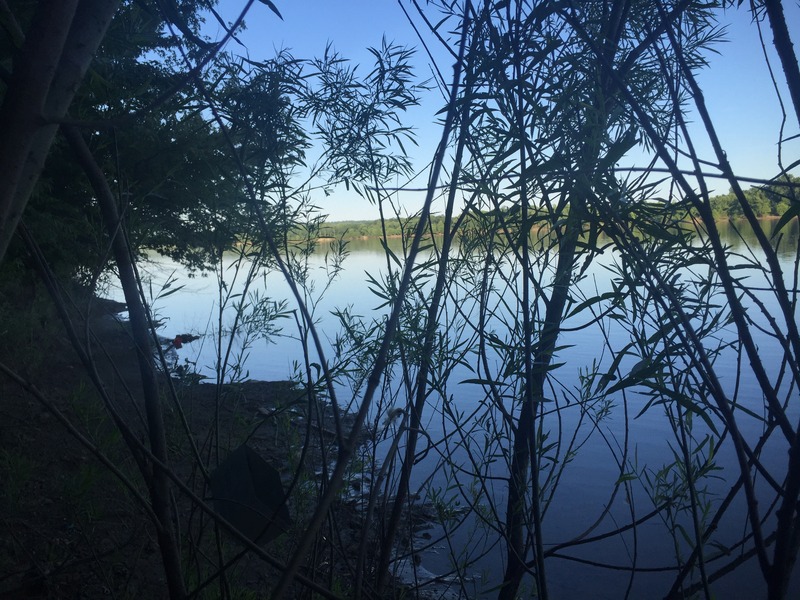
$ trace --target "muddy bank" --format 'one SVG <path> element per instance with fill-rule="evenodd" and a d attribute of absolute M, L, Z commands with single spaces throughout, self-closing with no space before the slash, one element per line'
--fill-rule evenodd
<path fill-rule="evenodd" d="M 73 346 L 55 309 L 39 296 L 22 304 L 12 302 L 0 289 L 0 308 L 6 343 L 0 349 L 0 361 L 15 377 L 0 374 L 0 540 L 0 598 L 162 598 L 166 595 L 161 558 L 146 502 L 137 501 L 131 489 L 146 501 L 149 492 L 135 456 L 118 425 L 142 443 L 148 440 L 138 365 L 127 325 L 114 316 L 124 305 L 88 298 L 71 312 L 72 325 L 89 354 L 97 377 L 91 377 Z M 292 381 L 246 381 L 216 386 L 185 373 L 181 377 L 159 379 L 172 469 L 179 481 L 205 502 L 214 503 L 208 480 L 228 456 L 244 443 L 275 470 L 288 497 L 289 520 L 280 534 L 260 545 L 279 562 L 286 562 L 305 526 L 338 453 L 332 408 Z M 381 527 L 381 507 L 365 532 L 364 510 L 370 487 L 369 429 L 363 432 L 364 453 L 358 456 L 317 542 L 306 573 L 330 588 L 349 589 L 359 552 L 365 552 L 367 580 L 372 577 Z M 251 554 L 244 554 L 237 540 L 223 531 L 218 538 L 213 523 L 188 496 L 176 491 L 175 500 L 188 586 L 211 598 L 220 593 L 219 564 L 228 564 L 224 584 L 233 590 L 266 596 L 281 572 Z M 402 565 L 406 573 L 420 566 L 413 555 L 411 538 L 397 551 L 413 557 Z M 349 433 L 354 417 L 344 414 L 341 422 L 344 433 Z M 114 476 L 97 457 L 106 458 L 119 472 Z M 426 516 L 414 527 L 419 533 L 427 529 Z M 72 433 L 59 421 L 63 417 L 74 426 Z M 381 497 L 379 507 L 390 505 Z"/>
<path fill-rule="evenodd" d="M 70 306 L 70 323 L 91 359 L 92 376 L 76 351 L 57 312 L 43 291 L 0 288 L 0 321 L 4 342 L 0 347 L 0 363 L 7 372 L 0 375 L 0 598 L 161 598 L 166 595 L 161 560 L 147 506 L 148 489 L 133 450 L 120 431 L 146 445 L 147 435 L 138 364 L 127 326 L 114 317 L 123 305 L 74 294 Z M 178 380 L 162 377 L 160 382 L 171 468 L 179 480 L 204 501 L 212 502 L 206 479 L 231 452 L 245 443 L 276 467 L 284 484 L 312 491 L 322 464 L 335 454 L 335 441 L 326 432 L 331 421 L 331 412 L 291 382 L 248 381 L 233 385 L 215 386 L 187 378 Z M 207 558 L 217 552 L 213 523 L 183 494 L 175 493 L 183 555 L 187 561 L 187 583 L 202 586 L 201 575 L 213 581 L 214 568 Z M 227 585 L 255 591 L 267 589 L 276 574 L 257 560 L 238 558 L 227 578 Z M 224 560 L 233 561 L 238 551 L 234 538 L 222 533 Z M 292 546 L 287 534 L 270 543 L 266 549 L 280 556 Z M 295 522 L 303 523 L 302 507 L 291 506 Z M 301 495 L 310 507 L 313 497 L 310 491 Z M 115 467 L 114 475 L 98 456 Z"/>

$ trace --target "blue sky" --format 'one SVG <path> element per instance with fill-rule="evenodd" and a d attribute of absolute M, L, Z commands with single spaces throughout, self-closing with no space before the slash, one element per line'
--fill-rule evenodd
<path fill-rule="evenodd" d="M 768 179 L 777 172 L 777 144 L 781 123 L 781 114 L 758 41 L 758 33 L 745 10 L 730 10 L 720 16 L 720 22 L 727 26 L 727 41 L 717 46 L 719 54 L 709 54 L 709 67 L 699 74 L 699 81 L 729 159 L 738 175 Z M 284 17 L 279 19 L 264 5 L 256 1 L 246 21 L 249 29 L 241 36 L 251 59 L 257 60 L 272 57 L 278 49 L 290 49 L 297 58 L 321 57 L 329 41 L 343 57 L 368 67 L 371 60 L 366 48 L 380 46 L 382 37 L 401 45 L 418 47 L 418 40 L 397 2 L 392 0 L 273 0 Z M 442 100 L 432 93 L 425 100 L 425 105 L 409 114 L 409 119 L 418 131 L 420 146 L 414 158 L 421 169 L 430 158 L 440 132 L 435 116 Z M 377 209 L 364 200 L 343 190 L 328 197 L 314 198 L 332 220 L 377 218 Z M 787 2 L 785 7 L 793 41 L 800 49 L 800 9 L 797 2 Z M 231 21 L 246 3 L 242 0 L 221 0 L 220 12 Z M 795 140 L 784 144 L 783 164 L 788 164 L 800 157 L 800 141 Z M 422 200 L 422 194 L 410 194 L 401 199 L 410 212 L 414 212 Z M 789 112 L 784 138 L 799 133 L 796 118 Z M 628 156 L 619 163 L 626 166 L 642 165 L 641 154 Z M 429 73 L 426 57 L 419 51 L 419 73 L 424 79 Z M 699 150 L 711 159 L 710 146 L 700 143 Z M 451 61 L 440 55 L 440 67 L 449 69 Z M 773 67 L 779 80 L 782 74 L 773 53 Z M 771 33 L 768 28 L 764 31 L 766 44 L 771 44 Z M 238 53 L 245 50 L 233 43 L 228 49 Z M 727 184 L 719 183 L 718 193 L 727 192 Z"/>
<path fill-rule="evenodd" d="M 759 42 L 758 30 L 745 11 L 727 11 L 720 20 L 727 25 L 727 41 L 718 46 L 719 55 L 709 54 L 709 68 L 702 71 L 698 78 L 712 118 L 717 126 L 720 138 L 735 171 L 741 175 L 768 179 L 777 173 L 779 139 L 782 115 Z M 787 22 L 796 48 L 800 48 L 800 10 L 796 1 L 785 3 Z M 768 27 L 763 27 L 764 40 L 768 47 L 771 64 L 777 79 L 781 84 L 783 76 L 779 62 L 771 46 L 772 36 Z M 795 140 L 785 144 L 783 160 L 786 167 L 800 156 L 800 142 Z M 797 119 L 789 106 L 784 139 L 799 133 Z M 789 102 L 788 93 L 782 85 L 785 102 Z"/>

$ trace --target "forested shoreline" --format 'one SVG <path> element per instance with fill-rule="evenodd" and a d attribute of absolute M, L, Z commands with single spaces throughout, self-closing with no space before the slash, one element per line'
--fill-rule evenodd
<path fill-rule="evenodd" d="M 357 239 L 380 238 L 385 235 L 390 238 L 398 238 L 411 235 L 418 222 L 418 218 L 410 216 L 392 218 L 385 221 L 377 220 L 340 220 L 333 221 L 325 220 L 318 225 L 318 238 L 322 240 L 337 239 Z M 777 184 L 754 186 L 744 191 L 744 195 L 755 215 L 758 219 L 780 218 L 791 209 L 791 188 Z M 709 204 L 715 220 L 744 219 L 745 215 L 733 192 L 710 197 Z M 442 215 L 432 215 L 428 220 L 428 232 L 438 236 L 443 233 L 445 220 Z M 788 175 L 785 180 L 796 186 L 800 185 L 800 178 Z M 690 213 L 696 216 L 696 210 Z"/>

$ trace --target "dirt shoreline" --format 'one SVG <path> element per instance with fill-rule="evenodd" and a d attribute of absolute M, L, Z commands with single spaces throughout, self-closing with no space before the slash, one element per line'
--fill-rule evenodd
<path fill-rule="evenodd" d="M 0 361 L 35 393 L 0 373 L 0 528 L 0 598 L 163 598 L 165 593 L 160 556 L 150 520 L 125 487 L 98 460 L 93 451 L 102 453 L 146 499 L 147 487 L 131 454 L 49 301 L 14 296 L 14 292 L 0 289 L 5 343 L 0 350 Z M 330 409 L 315 407 L 309 421 L 309 396 L 291 381 L 249 381 L 218 386 L 186 378 L 169 381 L 162 376 L 161 386 L 172 470 L 201 498 L 209 496 L 195 453 L 210 471 L 244 442 L 278 470 L 286 486 L 299 474 L 300 481 L 314 481 L 324 462 L 335 456 L 335 441 L 325 432 L 333 427 Z M 138 364 L 126 325 L 112 316 L 125 307 L 115 302 L 92 299 L 88 323 L 75 313 L 75 330 L 92 340 L 88 346 L 111 407 L 136 438 L 147 440 Z M 232 583 L 246 589 L 263 590 L 276 575 L 256 559 L 244 558 L 237 567 Z M 188 502 L 176 495 L 182 531 L 191 538 L 200 536 L 196 551 L 202 553 L 210 522 Z M 53 410 L 69 419 L 90 447 L 81 442 L 60 423 Z M 288 542 L 279 538 L 266 547 L 279 555 Z M 351 530 L 352 541 L 359 537 Z"/>

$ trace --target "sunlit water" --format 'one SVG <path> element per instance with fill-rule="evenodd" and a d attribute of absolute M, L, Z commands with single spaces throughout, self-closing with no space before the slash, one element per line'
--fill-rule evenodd
<path fill-rule="evenodd" d="M 584 532 L 611 502 L 611 511 L 591 535 L 597 535 L 629 522 L 632 502 L 638 516 L 652 510 L 652 501 L 638 488 L 630 500 L 619 494 L 612 501 L 611 492 L 621 471 L 614 461 L 624 437 L 624 409 L 629 413 L 629 462 L 655 470 L 671 460 L 674 436 L 659 406 L 635 418 L 645 401 L 634 393 L 628 393 L 626 406 L 619 397 L 609 418 L 602 422 L 603 436 L 592 434 L 569 464 L 546 511 L 544 530 L 545 544 L 556 544 Z M 231 310 L 219 322 L 220 286 L 217 276 L 190 277 L 179 265 L 154 255 L 144 267 L 150 283 L 152 309 L 163 325 L 161 333 L 168 338 L 188 332 L 203 337 L 179 350 L 179 362 L 189 361 L 199 373 L 214 379 L 218 360 L 214 334 L 231 326 Z M 331 311 L 348 308 L 352 314 L 378 319 L 387 312 L 382 300 L 370 291 L 367 274 L 377 277 L 386 271 L 386 257 L 376 241 L 352 241 L 344 269 L 320 296 L 327 268 L 323 251 L 309 257 L 309 274 L 316 287 L 309 296 L 327 357 L 333 356 L 332 343 L 341 326 Z M 453 553 L 471 556 L 487 554 L 464 572 L 466 596 L 497 595 L 488 591 L 502 577 L 504 548 L 493 535 L 470 535 L 476 524 L 472 521 L 449 538 L 423 554 L 423 567 L 436 574 L 449 572 Z M 637 528 L 636 533 L 617 536 L 601 543 L 572 548 L 564 553 L 579 559 L 624 567 L 635 554 L 638 567 L 656 569 L 674 564 L 674 551 L 664 525 L 656 518 Z M 302 371 L 303 353 L 292 312 L 276 322 L 282 330 L 268 339 L 255 339 L 242 351 L 242 336 L 234 338 L 230 363 L 235 364 L 245 357 L 243 378 L 280 380 Z M 630 579 L 624 570 L 609 570 L 555 557 L 547 562 L 552 598 L 623 598 Z M 563 335 L 557 362 L 564 363 L 556 375 L 564 393 L 578 386 L 579 373 L 596 361 L 609 361 L 603 353 L 603 335 L 599 327 L 592 327 Z M 753 559 L 747 565 L 713 585 L 719 597 L 742 598 L 764 595 L 764 584 Z M 453 373 L 449 390 L 455 407 L 466 414 L 480 408 L 483 397 L 480 386 L 457 383 L 476 376 L 464 368 Z M 435 468 L 433 486 L 451 486 L 449 497 L 456 498 L 472 481 L 465 476 L 453 478 L 436 462 L 435 455 L 417 469 L 414 485 L 420 485 Z M 632 598 L 661 597 L 666 591 L 675 574 L 654 572 L 637 574 L 630 592 Z M 262 296 L 287 301 L 286 311 L 296 308 L 287 285 L 278 273 L 269 273 L 250 289 Z M 613 257 L 610 252 L 596 260 L 583 283 L 587 293 L 611 289 L 609 270 Z M 742 502 L 738 501 L 740 519 L 727 519 L 717 538 L 736 540 L 745 526 Z M 449 425 L 433 405 L 427 413 L 426 427 L 432 437 L 441 437 Z M 787 273 L 793 273 L 797 238 L 796 228 L 783 243 L 782 263 Z M 226 288 L 240 294 L 243 275 L 234 278 L 234 256 L 229 256 L 223 270 Z M 577 427 L 578 409 L 568 406 L 562 410 L 562 435 L 570 435 Z M 717 363 L 724 385 L 733 385 L 736 370 L 735 357 Z M 762 398 L 755 382 L 746 379 L 740 382 L 742 398 L 752 396 L 759 406 Z M 769 454 L 769 447 L 761 458 L 779 474 L 786 459 L 784 453 Z M 505 484 L 502 480 L 491 489 L 501 518 L 505 507 Z M 626 342 L 625 333 L 610 323 L 607 333 L 612 342 Z M 722 465 L 733 465 L 733 455 L 726 445 L 717 460 Z M 339 404 L 347 405 L 360 399 L 347 396 L 349 390 L 339 389 Z M 451 459 L 467 464 L 467 454 L 458 448 Z M 727 242 L 737 250 L 743 247 L 730 230 Z M 626 358 L 620 368 L 628 370 L 636 358 Z M 743 421 L 757 434 L 759 423 Z M 766 364 L 773 366 L 778 362 L 767 356 Z M 798 418 L 796 405 L 791 416 Z M 399 244 L 392 249 L 400 254 Z"/>

